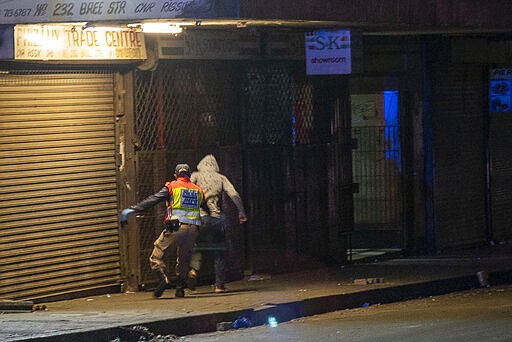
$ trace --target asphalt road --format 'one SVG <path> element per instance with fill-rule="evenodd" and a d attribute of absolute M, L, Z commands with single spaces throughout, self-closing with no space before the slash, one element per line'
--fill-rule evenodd
<path fill-rule="evenodd" d="M 383 305 L 375 305 L 297 319 L 289 322 L 278 323 L 276 327 L 263 326 L 182 337 L 178 341 L 191 342 L 231 341 L 235 342 L 260 341 L 410 341 L 418 342 L 423 341 L 512 341 L 512 285 L 487 288 Z"/>

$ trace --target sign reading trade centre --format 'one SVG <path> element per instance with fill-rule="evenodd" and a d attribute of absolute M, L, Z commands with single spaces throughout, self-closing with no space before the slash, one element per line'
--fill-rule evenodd
<path fill-rule="evenodd" d="M 348 74 L 352 73 L 351 56 L 351 37 L 350 30 L 316 30 L 318 31 L 306 32 L 305 38 L 306 71 L 308 75 L 320 75 L 343 74 Z"/>
<path fill-rule="evenodd" d="M 18 60 L 80 60 L 87 59 L 102 60 L 121 59 L 132 60 L 147 59 L 143 33 L 131 29 L 113 28 L 83 28 L 79 26 L 57 24 L 55 25 L 16 25 L 14 29 L 14 57 Z"/>

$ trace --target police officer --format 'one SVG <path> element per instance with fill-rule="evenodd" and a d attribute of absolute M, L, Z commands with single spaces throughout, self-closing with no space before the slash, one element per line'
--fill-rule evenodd
<path fill-rule="evenodd" d="M 169 247 L 176 247 L 177 252 L 176 269 L 177 282 L 175 296 L 184 298 L 184 290 L 186 286 L 187 274 L 189 270 L 189 265 L 195 242 L 199 232 L 199 226 L 201 225 L 200 208 L 208 210 L 204 200 L 204 191 L 197 185 L 190 181 L 190 167 L 186 164 L 178 164 L 175 169 L 175 180 L 165 183 L 164 187 L 158 192 L 149 196 L 137 204 L 123 210 L 120 214 L 120 220 L 125 223 L 130 215 L 148 209 L 161 202 L 166 201 L 166 210 L 164 218 L 164 229 L 154 243 L 154 248 L 149 259 L 151 268 L 157 275 L 160 281 L 154 292 L 155 297 L 160 298 L 169 283 L 166 271 L 166 266 L 163 260 L 165 250 Z"/>

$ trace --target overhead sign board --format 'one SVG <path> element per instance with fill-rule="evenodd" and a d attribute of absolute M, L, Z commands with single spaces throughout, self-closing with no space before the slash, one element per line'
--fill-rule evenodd
<path fill-rule="evenodd" d="M 177 0 L 173 1 L 159 0 L 146 1 L 140 0 L 111 0 L 95 1 L 73 0 L 2 0 L 0 4 L 0 24 L 18 24 L 60 22 L 106 21 L 119 20 L 130 20 L 177 18 L 205 18 L 226 17 L 236 12 L 237 0 L 226 0 L 219 4 L 214 0 Z"/>
<path fill-rule="evenodd" d="M 293 31 L 279 31 L 275 30 L 267 33 L 267 41 L 265 45 L 266 49 L 265 54 L 265 58 L 271 59 L 294 60 L 304 60 L 304 37 L 301 33 Z"/>
<path fill-rule="evenodd" d="M 143 33 L 134 30 L 118 28 L 84 28 L 70 25 L 16 25 L 14 31 L 14 59 L 19 60 L 85 60 L 137 60 L 146 59 L 146 51 Z"/>
<path fill-rule="evenodd" d="M 254 32 L 236 31 L 226 31 L 221 34 L 216 30 L 190 30 L 178 35 L 159 35 L 159 52 L 158 57 L 162 59 L 222 59 L 229 60 L 252 59 L 260 57 L 260 35 Z"/>
<path fill-rule="evenodd" d="M 351 34 L 350 30 L 338 29 L 340 30 L 318 30 L 305 33 L 305 39 L 306 71 L 308 75 L 321 75 L 344 74 L 348 74 L 352 73 L 351 55 Z"/>

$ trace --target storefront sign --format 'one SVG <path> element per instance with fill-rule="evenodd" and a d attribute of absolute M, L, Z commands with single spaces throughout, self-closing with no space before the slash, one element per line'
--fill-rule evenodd
<path fill-rule="evenodd" d="M 88 28 L 60 25 L 16 25 L 14 32 L 14 43 L 15 59 L 20 60 L 81 60 L 85 59 L 100 60 L 117 60 L 122 59 L 137 60 L 146 59 L 146 52 L 143 33 L 134 30 L 117 28 Z"/>
<path fill-rule="evenodd" d="M 352 72 L 351 63 L 351 35 L 349 30 L 316 30 L 318 31 L 307 32 L 305 36 L 306 71 L 308 75 L 350 74 Z"/>
<path fill-rule="evenodd" d="M 498 69 L 491 69 L 490 82 L 489 99 L 490 103 L 490 112 L 512 112 L 512 68 L 502 68 Z"/>
<path fill-rule="evenodd" d="M 164 59 L 248 59 L 260 57 L 260 45 L 259 34 L 252 32 L 234 31 L 228 32 L 224 31 L 220 34 L 218 30 L 199 30 L 195 31 L 191 30 L 175 36 L 171 35 L 159 36 L 159 58 Z"/>
<path fill-rule="evenodd" d="M 216 0 L 177 0 L 173 1 L 157 0 L 150 1 L 138 0 L 109 0 L 99 1 L 65 0 L 60 1 L 50 0 L 2 0 L 0 4 L 0 24 L 18 24 L 60 22 L 104 21 L 119 20 L 131 20 L 173 18 L 212 18 L 218 16 L 225 16 L 230 13 L 236 12 L 236 5 L 238 0 L 227 0 L 223 7 L 225 13 L 216 13 L 215 8 Z"/>
<path fill-rule="evenodd" d="M 282 31 L 271 31 L 273 32 L 268 32 L 267 37 L 265 57 L 269 59 L 304 60 L 304 37 L 302 33 L 288 31 L 284 32 Z"/>

